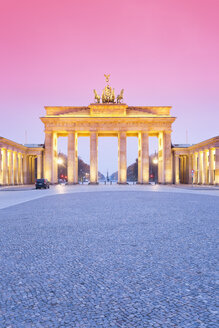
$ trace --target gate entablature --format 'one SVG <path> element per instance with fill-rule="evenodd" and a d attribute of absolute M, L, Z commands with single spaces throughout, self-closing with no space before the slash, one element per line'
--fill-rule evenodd
<path fill-rule="evenodd" d="M 46 117 L 90 117 L 94 116 L 103 117 L 116 117 L 114 116 L 123 117 L 171 117 L 170 114 L 171 106 L 129 106 L 125 104 L 111 104 L 93 103 L 86 107 L 84 106 L 78 107 L 80 106 L 45 106 L 46 113 Z"/>

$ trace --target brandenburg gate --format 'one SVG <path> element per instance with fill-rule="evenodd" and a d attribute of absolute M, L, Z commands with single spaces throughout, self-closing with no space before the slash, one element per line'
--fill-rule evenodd
<path fill-rule="evenodd" d="M 98 137 L 118 137 L 118 184 L 127 184 L 127 144 L 127 137 L 138 137 L 138 183 L 143 184 L 149 183 L 149 136 L 156 136 L 158 139 L 158 182 L 164 184 L 173 183 L 172 170 L 171 141 L 172 124 L 176 119 L 170 115 L 171 107 L 161 107 L 129 106 L 122 102 L 123 98 L 123 89 L 117 97 L 115 97 L 115 91 L 109 85 L 109 75 L 105 75 L 107 84 L 102 93 L 101 98 L 94 89 L 95 98 L 95 102 L 86 107 L 74 107 L 68 106 L 62 107 L 55 107 L 45 106 L 46 114 L 41 120 L 45 126 L 45 145 L 44 176 L 52 183 L 57 183 L 57 171 L 58 167 L 57 158 L 57 138 L 65 135 L 68 139 L 68 183 L 73 184 L 78 184 L 78 137 L 85 136 L 90 136 L 90 184 L 98 184 Z"/>

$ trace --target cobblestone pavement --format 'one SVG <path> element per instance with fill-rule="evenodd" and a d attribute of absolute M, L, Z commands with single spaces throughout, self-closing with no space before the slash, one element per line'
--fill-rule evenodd
<path fill-rule="evenodd" d="M 157 327 L 169 328 L 174 327 L 193 328 L 198 327 L 217 328 L 216 293 L 219 279 L 216 275 L 217 252 L 216 243 L 216 222 L 219 212 L 219 204 L 218 197 L 179 193 L 115 191 L 111 192 L 72 193 L 45 197 L 0 210 L 0 327 L 41 327 L 45 328 L 49 327 L 122 327 L 126 328 Z"/>

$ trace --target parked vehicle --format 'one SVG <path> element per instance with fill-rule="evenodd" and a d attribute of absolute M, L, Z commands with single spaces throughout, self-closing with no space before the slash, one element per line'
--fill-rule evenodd
<path fill-rule="evenodd" d="M 46 179 L 37 179 L 35 183 L 36 189 L 40 189 L 42 188 L 47 189 L 51 186 L 49 186 L 49 181 Z"/>

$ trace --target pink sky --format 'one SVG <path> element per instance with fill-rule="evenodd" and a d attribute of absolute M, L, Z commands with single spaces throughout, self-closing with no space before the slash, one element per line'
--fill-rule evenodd
<path fill-rule="evenodd" d="M 93 87 L 100 92 L 105 84 L 103 73 L 111 73 L 110 84 L 118 90 L 125 88 L 125 102 L 129 105 L 173 105 L 172 115 L 178 117 L 173 128 L 172 142 L 183 144 L 186 140 L 186 128 L 190 144 L 219 135 L 219 0 L 113 0 L 109 1 L 101 0 L 60 0 L 0 0 L 0 104 L 1 108 L 0 135 L 24 144 L 26 129 L 29 143 L 44 143 L 43 125 L 38 117 L 44 115 L 44 105 L 87 105 L 93 101 Z"/>

